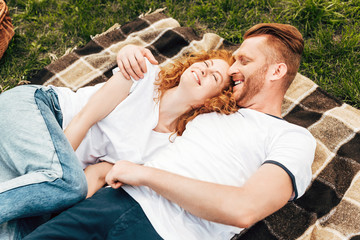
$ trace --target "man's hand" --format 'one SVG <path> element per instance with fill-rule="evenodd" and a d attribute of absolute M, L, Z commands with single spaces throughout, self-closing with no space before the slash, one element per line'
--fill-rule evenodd
<path fill-rule="evenodd" d="M 149 170 L 147 167 L 127 161 L 123 160 L 119 161 L 117 161 L 110 171 L 108 173 L 106 176 L 106 181 L 108 185 L 115 189 L 116 189 L 125 184 L 136 186 L 142 185 L 142 180 L 145 176 L 146 171 Z"/>
<path fill-rule="evenodd" d="M 130 80 L 130 75 L 133 79 L 138 80 L 144 77 L 144 75 L 147 71 L 145 60 L 145 56 L 151 64 L 157 65 L 158 63 L 151 52 L 151 51 L 143 47 L 134 45 L 127 45 L 118 52 L 117 57 L 117 61 L 119 69 L 126 79 Z"/>

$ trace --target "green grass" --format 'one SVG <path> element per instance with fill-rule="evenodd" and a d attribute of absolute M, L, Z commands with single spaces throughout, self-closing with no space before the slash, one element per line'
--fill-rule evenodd
<path fill-rule="evenodd" d="M 16 33 L 5 55 L 0 61 L 0 91 L 14 87 L 18 84 L 28 80 L 38 71 L 55 59 L 60 57 L 73 48 L 83 46 L 90 40 L 90 36 L 104 31 L 116 23 L 124 24 L 141 14 L 154 9 L 166 7 L 166 14 L 178 20 L 182 26 L 189 26 L 195 28 L 198 33 L 213 32 L 235 43 L 240 43 L 244 32 L 252 25 L 262 22 L 273 22 L 288 23 L 298 27 L 305 37 L 306 46 L 300 72 L 314 81 L 324 89 L 333 95 L 360 109 L 360 0 L 337 1 L 311 0 L 216 0 L 209 1 L 193 0 L 178 1 L 174 0 L 153 1 L 145 0 L 7 0 Z"/>

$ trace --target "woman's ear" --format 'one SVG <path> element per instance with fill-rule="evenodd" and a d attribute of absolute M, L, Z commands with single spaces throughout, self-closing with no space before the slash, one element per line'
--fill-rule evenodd
<path fill-rule="evenodd" d="M 274 64 L 272 68 L 271 79 L 273 81 L 275 81 L 283 78 L 287 72 L 287 65 L 284 63 L 280 63 L 278 64 Z"/>

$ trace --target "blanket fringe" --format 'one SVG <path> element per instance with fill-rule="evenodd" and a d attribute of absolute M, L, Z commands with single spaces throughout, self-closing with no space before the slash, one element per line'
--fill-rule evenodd
<path fill-rule="evenodd" d="M 151 7 L 148 12 L 140 14 L 139 17 L 140 18 L 142 18 L 148 15 L 154 14 L 162 12 L 166 10 L 166 7 L 162 8 L 160 8 L 155 10 L 155 11 L 152 12 L 152 11 Z"/>
<path fill-rule="evenodd" d="M 106 31 L 99 34 L 97 34 L 94 36 L 90 35 L 90 38 L 93 39 L 103 35 L 113 30 L 121 27 L 122 26 L 118 23 L 116 23 L 108 29 Z"/>

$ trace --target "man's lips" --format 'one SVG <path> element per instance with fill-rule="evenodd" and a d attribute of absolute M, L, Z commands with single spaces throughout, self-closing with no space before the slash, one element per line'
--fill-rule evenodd
<path fill-rule="evenodd" d="M 200 79 L 197 74 L 197 73 L 193 71 L 194 72 L 192 72 L 195 78 L 199 85 L 201 85 Z"/>
<path fill-rule="evenodd" d="M 234 86 L 241 84 L 245 81 L 243 80 L 234 80 Z"/>
<path fill-rule="evenodd" d="M 245 77 L 242 73 L 238 72 L 237 72 L 233 74 L 232 73 L 231 77 L 234 83 L 234 86 L 241 84 L 243 84 L 245 81 Z"/>

